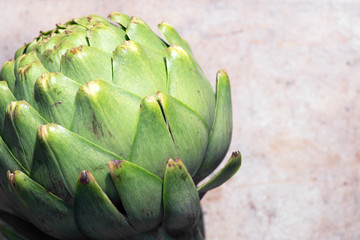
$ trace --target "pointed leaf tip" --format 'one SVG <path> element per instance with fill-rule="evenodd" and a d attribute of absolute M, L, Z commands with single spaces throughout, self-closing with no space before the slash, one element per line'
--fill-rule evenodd
<path fill-rule="evenodd" d="M 140 47 L 135 41 L 127 40 L 126 41 L 122 41 L 124 42 L 118 47 L 118 49 L 123 51 L 125 52 L 129 50 L 134 52 L 137 53 L 140 51 Z"/>
<path fill-rule="evenodd" d="M 22 115 L 22 111 L 19 109 L 24 109 L 28 108 L 28 103 L 25 101 L 12 101 L 9 105 L 7 109 L 7 113 L 12 119 L 16 119 L 16 118 L 18 114 Z"/>
<path fill-rule="evenodd" d="M 200 197 L 200 200 L 208 191 L 218 187 L 224 183 L 228 180 L 238 171 L 241 166 L 242 159 L 239 151 L 234 151 L 236 152 L 233 152 L 230 158 L 226 164 L 220 171 L 210 178 L 207 182 L 203 184 L 197 189 Z"/>
<path fill-rule="evenodd" d="M 240 152 L 238 151 L 234 151 L 236 152 L 233 152 L 231 157 L 238 157 L 236 156 L 240 155 Z"/>
<path fill-rule="evenodd" d="M 115 167 L 121 167 L 121 165 L 122 161 L 120 160 L 112 160 L 111 162 L 113 163 Z"/>
<path fill-rule="evenodd" d="M 10 184 L 14 187 L 15 187 L 15 170 L 14 173 L 11 173 L 10 169 L 9 171 L 8 169 L 7 174 L 8 180 Z"/>
<path fill-rule="evenodd" d="M 172 158 L 169 158 L 167 162 L 167 166 L 170 168 L 172 167 L 176 167 L 176 166 L 180 168 L 178 169 L 182 169 L 182 166 L 185 166 L 183 162 L 182 162 L 180 158 L 176 158 L 174 161 Z"/>
<path fill-rule="evenodd" d="M 218 74 L 221 74 L 228 75 L 226 70 L 224 69 L 222 69 L 218 71 Z"/>
<path fill-rule="evenodd" d="M 187 56 L 189 55 L 184 51 L 184 49 L 183 48 L 175 44 L 171 44 L 173 45 L 170 45 L 170 47 L 166 49 L 166 52 L 170 54 L 170 56 L 174 57 Z"/>
<path fill-rule="evenodd" d="M 45 138 L 47 135 L 47 130 L 45 125 L 44 125 L 40 126 L 40 127 L 38 131 L 38 135 L 42 138 Z"/>
<path fill-rule="evenodd" d="M 192 58 L 193 58 L 190 47 L 186 41 L 182 38 L 172 25 L 164 21 L 157 26 L 162 33 L 169 44 L 171 45 L 175 44 L 180 46 L 192 56 Z"/>
<path fill-rule="evenodd" d="M 83 184 L 84 185 L 85 185 L 89 184 L 90 180 L 89 178 L 89 174 L 92 174 L 89 171 L 85 170 L 83 170 L 80 175 L 79 182 Z"/>
<path fill-rule="evenodd" d="M 172 167 L 172 163 L 173 165 L 175 161 L 171 158 L 170 157 L 167 161 L 167 163 L 168 167 Z"/>
<path fill-rule="evenodd" d="M 47 138 L 48 138 L 50 133 L 55 132 L 63 129 L 62 128 L 62 127 L 58 125 L 53 123 L 48 123 L 50 124 L 45 124 L 40 126 L 38 132 L 38 136 L 43 140 Z"/>
<path fill-rule="evenodd" d="M 87 83 L 79 88 L 79 92 L 81 92 L 85 95 L 96 97 L 96 95 L 100 90 L 99 81 L 97 80 L 93 80 L 88 82 Z"/>
<path fill-rule="evenodd" d="M 109 19 L 112 21 L 116 22 L 124 28 L 126 28 L 128 25 L 130 21 L 130 17 L 127 15 L 117 12 L 113 12 L 109 15 Z"/>
<path fill-rule="evenodd" d="M 123 161 L 121 160 L 116 160 L 118 159 L 114 160 L 113 160 L 108 163 L 111 175 L 112 173 L 113 175 L 113 172 L 117 169 L 122 167 L 122 165 Z"/>

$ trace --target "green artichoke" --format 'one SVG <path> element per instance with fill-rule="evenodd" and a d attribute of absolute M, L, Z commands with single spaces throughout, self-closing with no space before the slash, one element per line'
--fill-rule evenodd
<path fill-rule="evenodd" d="M 215 94 L 199 65 L 195 60 L 188 44 L 169 23 L 159 23 L 159 28 L 166 40 L 161 39 L 141 19 L 113 12 L 109 17 L 112 22 L 96 15 L 74 19 L 47 32 L 43 32 L 30 43 L 23 45 L 15 54 L 15 59 L 5 62 L 0 73 L 0 127 L 1 131 L 0 148 L 0 232 L 8 239 L 205 239 L 200 201 L 206 192 L 226 182 L 241 166 L 240 152 L 234 152 L 223 169 L 206 181 L 202 181 L 218 167 L 227 152 L 230 143 L 232 130 L 232 111 L 229 79 L 224 71 L 218 71 Z"/>

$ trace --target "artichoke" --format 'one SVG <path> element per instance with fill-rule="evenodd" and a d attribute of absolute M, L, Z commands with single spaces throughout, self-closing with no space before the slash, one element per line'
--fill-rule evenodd
<path fill-rule="evenodd" d="M 240 152 L 234 152 L 227 163 L 219 172 L 206 179 L 221 163 L 229 147 L 232 131 L 232 110 L 229 78 L 223 70 L 217 73 L 216 94 L 195 59 L 187 42 L 166 21 L 158 25 L 166 41 L 157 36 L 143 20 L 120 13 L 111 13 L 109 21 L 97 15 L 76 18 L 49 31 L 42 33 L 30 43 L 25 44 L 16 51 L 15 58 L 4 63 L 0 73 L 0 125 L 1 132 L 0 147 L 0 232 L 8 239 L 204 239 L 203 217 L 200 202 L 205 193 L 227 181 L 241 166 Z"/>

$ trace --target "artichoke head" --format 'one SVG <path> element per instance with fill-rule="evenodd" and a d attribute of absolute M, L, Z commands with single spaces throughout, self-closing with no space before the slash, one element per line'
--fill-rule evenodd
<path fill-rule="evenodd" d="M 206 192 L 220 185 L 230 178 L 240 168 L 241 160 L 239 152 L 234 152 L 225 166 L 204 183 L 199 185 L 222 161 L 227 152 L 230 143 L 232 130 L 232 111 L 229 79 L 224 71 L 217 72 L 216 94 L 193 55 L 187 42 L 165 21 L 158 26 L 166 41 L 157 36 L 143 20 L 120 13 L 112 13 L 109 17 L 111 22 L 97 15 L 92 15 L 74 19 L 47 32 L 43 32 L 30 43 L 23 45 L 15 54 L 15 59 L 5 62 L 0 73 L 0 216 L 2 220 L 0 230 L 7 239 L 204 239 L 200 201 Z"/>

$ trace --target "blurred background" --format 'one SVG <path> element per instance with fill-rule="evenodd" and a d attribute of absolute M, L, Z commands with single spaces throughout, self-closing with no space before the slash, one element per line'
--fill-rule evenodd
<path fill-rule="evenodd" d="M 234 150 L 241 150 L 243 161 L 241 169 L 231 180 L 221 187 L 208 193 L 202 201 L 205 214 L 206 234 L 208 240 L 259 239 L 360 239 L 360 23 L 360 1 L 353 0 L 323 1 L 284 0 L 280 1 L 256 0 L 202 0 L 186 1 L 182 0 L 156 1 L 136 0 L 128 1 L 60 0 L 56 1 L 36 0 L 0 0 L 0 63 L 10 59 L 22 43 L 31 41 L 40 31 L 54 28 L 56 23 L 63 23 L 72 18 L 95 13 L 105 17 L 114 10 L 143 18 L 157 34 L 157 24 L 164 20 L 173 25 L 190 44 L 196 58 L 214 87 L 216 72 L 220 69 L 225 69 L 231 78 L 233 105 L 233 137 L 227 158 Z"/>

